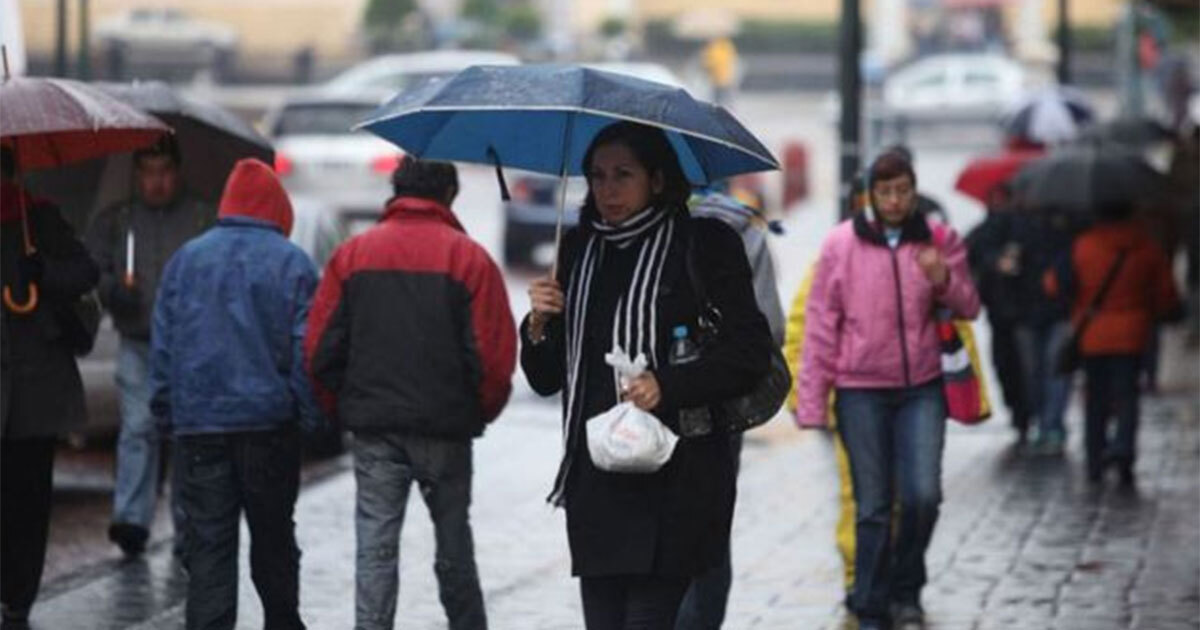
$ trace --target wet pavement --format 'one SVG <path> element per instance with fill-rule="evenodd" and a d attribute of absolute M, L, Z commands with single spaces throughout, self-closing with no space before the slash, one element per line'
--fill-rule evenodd
<path fill-rule="evenodd" d="M 1031 457 L 1016 452 L 1004 416 L 977 427 L 951 426 L 945 458 L 945 504 L 928 558 L 931 580 L 923 595 L 931 629 L 1175 630 L 1200 628 L 1200 413 L 1196 354 L 1185 351 L 1172 332 L 1165 345 L 1164 393 L 1144 399 L 1136 489 L 1124 490 L 1112 479 L 1096 487 L 1083 474 L 1079 396 L 1068 414 L 1073 434 L 1066 458 Z M 841 566 L 832 541 L 837 499 L 831 447 L 826 434 L 800 431 L 780 419 L 747 437 L 734 532 L 735 579 L 726 628 L 853 628 L 841 609 Z M 472 512 L 479 566 L 493 628 L 577 628 L 582 625 L 576 583 L 570 576 L 562 515 L 543 503 L 559 450 L 557 409 L 521 387 L 503 418 L 476 445 L 475 501 Z M 143 559 L 122 562 L 110 545 L 102 545 L 106 558 L 78 572 L 55 571 L 33 613 L 35 629 L 182 629 L 185 576 L 172 560 L 167 532 L 163 532 Z M 348 628 L 353 624 L 353 478 L 343 458 L 330 464 L 304 488 L 295 514 L 302 557 L 302 614 L 311 629 Z M 411 509 L 402 537 L 398 628 L 445 628 L 433 573 L 433 535 L 425 508 Z M 238 628 L 261 628 L 261 610 L 249 579 L 244 543 Z"/>

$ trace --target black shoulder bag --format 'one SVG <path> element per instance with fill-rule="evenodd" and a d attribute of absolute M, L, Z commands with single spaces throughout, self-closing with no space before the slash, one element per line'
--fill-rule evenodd
<path fill-rule="evenodd" d="M 770 356 L 770 366 L 766 374 L 747 394 L 711 405 L 714 425 L 730 433 L 740 433 L 765 423 L 775 416 L 784 403 L 791 388 L 792 380 L 789 369 L 780 348 L 772 342 Z M 693 251 L 693 234 L 689 232 L 686 240 L 685 263 L 688 276 L 699 305 L 700 314 L 698 324 L 700 331 L 698 343 L 701 352 L 718 337 L 721 323 L 721 314 L 708 297 L 706 285 L 696 266 Z"/>
<path fill-rule="evenodd" d="M 1081 361 L 1081 356 L 1080 344 L 1084 333 L 1088 326 L 1099 310 L 1100 306 L 1112 285 L 1128 253 L 1128 250 L 1121 250 L 1102 282 L 1101 286 L 1088 305 L 1079 321 L 1074 326 L 1070 337 L 1057 354 L 1055 368 L 1059 374 L 1071 374 L 1079 368 Z"/>

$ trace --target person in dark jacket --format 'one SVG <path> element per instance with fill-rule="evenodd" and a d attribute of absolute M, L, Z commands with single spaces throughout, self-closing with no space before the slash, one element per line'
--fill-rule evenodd
<path fill-rule="evenodd" d="M 475 562 L 468 514 L 472 479 L 472 443 L 500 413 L 508 400 L 516 357 L 516 331 L 500 271 L 481 245 L 469 238 L 449 207 L 460 190 L 454 165 L 406 158 L 393 174 L 394 193 L 378 225 L 342 245 L 329 260 L 318 290 L 306 340 L 306 358 L 323 403 L 354 435 L 353 450 L 357 486 L 356 533 L 356 629 L 361 630 L 392 629 L 396 610 L 398 541 L 411 482 L 416 482 L 433 518 L 437 542 L 435 569 L 443 606 L 453 630 L 486 629 L 486 615 Z"/>
<path fill-rule="evenodd" d="M 313 430 L 323 422 L 304 368 L 302 346 L 308 313 L 318 276 L 309 256 L 287 239 L 293 220 L 290 201 L 270 166 L 254 159 L 238 161 L 227 182 L 215 228 L 185 244 L 167 263 L 153 314 L 151 369 L 152 410 L 176 442 L 179 499 L 189 528 L 183 558 L 189 573 L 186 614 L 188 629 L 232 629 L 236 623 L 239 515 L 244 511 L 251 536 L 251 573 L 262 602 L 266 628 L 303 629 L 298 612 L 299 556 L 292 517 L 299 486 L 300 452 L 298 424 Z"/>
<path fill-rule="evenodd" d="M 986 307 L 991 336 L 991 358 L 1009 414 L 1012 428 L 1016 431 L 1018 446 L 1026 443 L 1032 413 L 1019 346 L 1016 341 L 1016 333 L 1022 314 L 1020 279 L 1020 249 L 1017 226 L 1022 219 L 1008 203 L 1009 194 L 1006 189 L 992 195 L 984 221 L 964 237 L 968 248 L 968 260 L 982 303 Z"/>
<path fill-rule="evenodd" d="M 57 436 L 86 423 L 83 385 L 72 350 L 65 337 L 60 317 L 69 316 L 72 303 L 98 283 L 98 268 L 55 206 L 35 199 L 16 182 L 13 154 L 5 147 L 0 152 L 0 222 L 3 226 L 0 271 L 7 296 L 2 312 L 2 339 L 0 343 L 0 368 L 2 419 L 0 466 L 0 588 L 4 629 L 25 627 L 39 588 L 49 527 L 53 463 Z"/>
<path fill-rule="evenodd" d="M 176 141 L 168 133 L 158 144 L 134 153 L 136 197 L 128 202 L 103 209 L 92 218 L 86 242 L 101 271 L 99 295 L 120 335 L 116 375 L 121 426 L 117 449 L 113 513 L 108 535 L 129 557 L 144 551 L 158 496 L 161 448 L 160 437 L 150 410 L 149 362 L 152 313 L 163 267 L 179 247 L 208 228 L 216 216 L 212 207 L 185 194 L 180 175 L 182 157 Z M 182 551 L 183 527 L 179 506 L 171 505 L 176 535 L 176 551 Z"/>
<path fill-rule="evenodd" d="M 663 131 L 634 123 L 615 123 L 598 133 L 582 161 L 589 188 L 578 226 L 565 234 L 555 276 L 537 279 L 530 285 L 531 311 L 522 324 L 522 367 L 533 389 L 543 396 L 563 393 L 565 449 L 550 501 L 565 508 L 573 574 L 579 576 L 585 624 L 589 630 L 638 628 L 671 630 L 691 579 L 720 563 L 728 545 L 735 492 L 733 455 L 726 432 L 680 438 L 669 461 L 654 473 L 628 474 L 601 471 L 589 456 L 584 430 L 587 419 L 610 409 L 622 398 L 651 413 L 678 434 L 680 410 L 710 405 L 747 393 L 769 369 L 770 330 L 756 303 L 750 268 L 739 236 L 721 220 L 690 217 L 686 205 L 690 189 Z M 674 330 L 696 339 L 702 309 L 687 269 L 689 257 L 709 299 L 722 315 L 720 332 L 694 361 L 673 365 L 668 359 Z M 619 393 L 615 373 L 603 356 L 615 347 L 648 357 L 648 370 Z"/>

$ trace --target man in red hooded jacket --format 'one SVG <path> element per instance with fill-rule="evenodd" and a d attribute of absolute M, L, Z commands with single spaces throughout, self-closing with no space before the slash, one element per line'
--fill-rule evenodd
<path fill-rule="evenodd" d="M 303 367 L 302 340 L 318 273 L 306 254 L 287 239 L 293 220 L 291 203 L 271 168 L 257 159 L 240 160 L 230 175 L 220 204 L 217 225 L 186 244 L 168 261 L 155 304 L 151 340 L 151 409 L 176 441 L 180 499 L 188 529 L 182 557 L 189 572 L 186 614 L 188 629 L 232 629 L 236 623 L 239 515 L 244 511 L 252 539 L 251 574 L 262 602 L 266 628 L 293 630 L 303 628 L 298 612 L 299 555 L 292 517 L 299 487 L 300 443 L 298 428 L 315 429 L 323 422 Z"/>
<path fill-rule="evenodd" d="M 472 441 L 497 417 L 508 399 L 516 355 L 516 332 L 502 276 L 484 249 L 467 236 L 450 208 L 459 188 L 454 165 L 408 158 L 393 175 L 394 193 L 378 225 L 342 245 L 329 261 L 315 299 L 305 346 L 311 372 L 325 408 L 356 434 L 353 446 L 357 487 L 356 534 L 356 630 L 392 629 L 396 609 L 398 540 L 411 483 L 416 480 L 434 521 L 437 544 L 435 568 L 442 600 L 452 630 L 486 629 L 486 618 L 475 562 L 468 515 L 472 474 Z"/>

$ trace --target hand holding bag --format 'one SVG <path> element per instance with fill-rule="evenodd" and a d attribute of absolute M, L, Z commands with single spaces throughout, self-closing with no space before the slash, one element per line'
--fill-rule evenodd
<path fill-rule="evenodd" d="M 602 413 L 587 420 L 586 427 L 588 452 L 595 466 L 603 471 L 625 473 L 652 473 L 658 470 L 670 459 L 679 438 L 654 415 L 637 407 L 631 402 L 622 402 Z M 618 370 L 623 387 L 626 380 L 634 378 L 643 372 L 646 364 L 646 357 L 639 355 L 636 361 L 631 361 L 623 350 L 615 349 L 605 356 L 606 362 Z"/>

